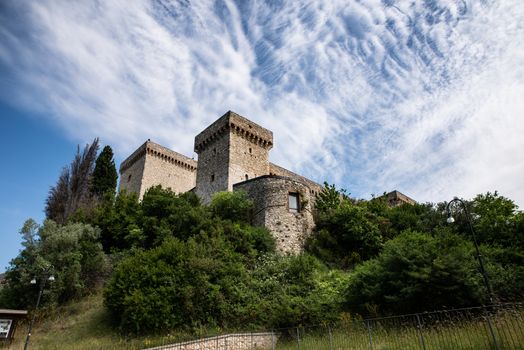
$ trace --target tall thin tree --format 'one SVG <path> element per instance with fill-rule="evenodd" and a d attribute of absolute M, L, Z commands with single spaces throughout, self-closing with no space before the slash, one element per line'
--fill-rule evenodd
<path fill-rule="evenodd" d="M 60 223 L 65 223 L 70 215 L 74 214 L 78 210 L 82 208 L 89 209 L 93 204 L 93 197 L 91 193 L 91 182 L 97 153 L 99 146 L 99 141 L 96 137 L 91 144 L 87 144 L 81 154 L 80 147 L 77 147 L 77 152 L 73 161 L 69 166 L 64 167 L 56 185 L 50 189 L 45 208 L 46 217 Z"/>
<path fill-rule="evenodd" d="M 99 197 L 103 196 L 106 193 L 115 193 L 118 176 L 115 164 L 113 157 L 113 152 L 110 146 L 106 145 L 96 160 L 96 164 L 93 172 L 92 187 L 91 189 L 92 193 Z"/>

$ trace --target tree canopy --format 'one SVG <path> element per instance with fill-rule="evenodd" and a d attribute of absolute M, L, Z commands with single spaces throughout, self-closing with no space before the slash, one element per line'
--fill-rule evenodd
<path fill-rule="evenodd" d="M 100 197 L 107 193 L 114 194 L 116 190 L 118 175 L 114 161 L 112 148 L 108 145 L 106 145 L 96 160 L 95 166 L 93 171 L 91 189 L 92 193 Z"/>

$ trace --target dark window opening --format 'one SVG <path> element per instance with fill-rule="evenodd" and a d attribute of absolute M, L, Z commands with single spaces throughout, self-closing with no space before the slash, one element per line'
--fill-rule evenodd
<path fill-rule="evenodd" d="M 132 175 L 130 174 L 127 179 L 127 182 L 130 182 Z"/>
<path fill-rule="evenodd" d="M 249 152 L 251 155 L 252 151 L 252 148 L 249 148 Z"/>
<path fill-rule="evenodd" d="M 300 209 L 299 206 L 299 194 L 290 192 L 288 196 L 288 203 L 289 211 L 294 213 L 298 213 Z"/>
<path fill-rule="evenodd" d="M 215 175 L 213 174 L 211 174 L 211 182 L 213 182 L 215 178 Z"/>
<path fill-rule="evenodd" d="M 245 180 L 248 180 L 249 178 L 249 177 L 246 173 L 245 175 Z"/>
<path fill-rule="evenodd" d="M 217 153 L 216 148 L 213 149 L 213 154 L 216 155 Z"/>

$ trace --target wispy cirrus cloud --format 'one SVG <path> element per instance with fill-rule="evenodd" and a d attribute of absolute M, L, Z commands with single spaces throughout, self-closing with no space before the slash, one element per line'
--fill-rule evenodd
<path fill-rule="evenodd" d="M 275 131 L 274 161 L 321 181 L 325 179 L 340 184 L 359 197 L 397 188 L 421 201 L 447 200 L 455 194 L 466 197 L 495 188 L 524 205 L 524 165 L 517 152 L 524 147 L 524 26 L 524 7 L 518 0 L 498 1 L 422 1 L 368 0 L 359 2 L 187 1 L 60 1 L 22 2 L 10 0 L 1 3 L 0 62 L 2 97 L 43 112 L 79 140 L 88 140 L 95 134 L 114 146 L 120 157 L 124 157 L 148 137 L 191 156 L 193 136 L 228 109 L 234 110 Z"/>

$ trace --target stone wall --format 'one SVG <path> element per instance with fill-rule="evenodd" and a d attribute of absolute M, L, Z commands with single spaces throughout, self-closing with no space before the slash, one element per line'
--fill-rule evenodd
<path fill-rule="evenodd" d="M 275 175 L 279 176 L 288 177 L 297 181 L 302 182 L 308 185 L 311 190 L 313 195 L 315 195 L 322 191 L 322 189 L 325 187 L 313 181 L 284 168 L 273 163 L 269 163 L 269 175 Z"/>
<path fill-rule="evenodd" d="M 269 175 L 269 149 L 260 145 L 260 144 L 245 136 L 242 131 L 236 129 L 232 131 L 230 138 L 229 167 L 229 185 L 228 189 L 232 190 L 234 184 L 265 175 Z"/>
<path fill-rule="evenodd" d="M 206 338 L 198 340 L 172 344 L 151 348 L 146 349 L 148 350 L 228 350 L 245 350 L 268 349 L 275 349 L 277 338 L 274 333 L 242 333 L 240 334 L 231 334 Z"/>
<path fill-rule="evenodd" d="M 416 201 L 409 197 L 398 191 L 394 190 L 395 191 L 390 192 L 385 195 L 386 200 L 389 206 L 393 207 L 398 206 L 405 204 L 410 204 L 412 205 L 417 203 Z"/>
<path fill-rule="evenodd" d="M 261 226 L 268 228 L 276 240 L 278 252 L 294 254 L 302 251 L 305 240 L 311 233 L 314 227 L 314 221 L 312 211 L 312 207 L 314 200 L 313 190 L 308 184 L 286 177 L 271 175 L 267 175 L 250 180 L 234 185 L 234 190 L 237 191 L 241 190 L 246 192 L 250 198 L 254 199 L 255 205 L 253 223 L 254 225 Z M 290 211 L 288 199 L 290 193 L 298 193 L 300 204 L 298 213 Z"/>
<path fill-rule="evenodd" d="M 229 153 L 229 133 L 226 128 L 219 136 L 214 138 L 207 143 L 205 148 L 199 148 L 198 159 L 198 168 L 196 180 L 196 193 L 204 203 L 209 203 L 213 194 L 219 191 L 224 191 L 228 190 L 228 175 Z"/>
<path fill-rule="evenodd" d="M 150 141 L 146 141 L 142 146 L 123 162 L 120 168 L 121 179 L 120 180 L 120 189 L 137 193 L 141 199 L 146 191 L 150 187 L 161 184 L 163 188 L 170 188 L 175 192 L 179 193 L 186 192 L 195 187 L 196 181 L 196 172 L 197 162 L 176 152 Z"/>
<path fill-rule="evenodd" d="M 199 154 L 196 187 L 196 193 L 205 203 L 209 203 L 213 194 L 219 191 L 232 190 L 235 183 L 240 182 L 269 173 L 268 153 L 272 146 L 272 132 L 230 111 L 224 115 L 195 137 L 195 152 Z"/>
<path fill-rule="evenodd" d="M 140 194 L 141 189 L 145 163 L 146 143 L 144 143 L 134 152 L 125 160 L 121 164 L 119 173 L 120 171 L 119 191 L 125 191 L 131 193 L 135 193 Z"/>
<path fill-rule="evenodd" d="M 163 188 L 171 188 L 174 192 L 179 193 L 187 192 L 196 186 L 196 182 L 197 162 L 194 160 L 155 143 L 148 141 L 146 151 L 146 159 L 140 197 L 141 198 L 147 189 L 156 185 L 161 184 Z"/>

